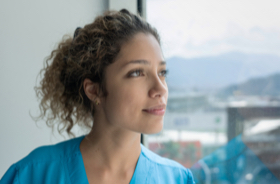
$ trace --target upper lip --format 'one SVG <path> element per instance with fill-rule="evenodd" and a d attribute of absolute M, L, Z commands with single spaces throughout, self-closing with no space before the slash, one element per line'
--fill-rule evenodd
<path fill-rule="evenodd" d="M 164 104 L 158 104 L 160 105 L 156 105 L 148 108 L 146 109 L 142 109 L 148 111 L 154 110 L 165 109 L 166 105 Z"/>

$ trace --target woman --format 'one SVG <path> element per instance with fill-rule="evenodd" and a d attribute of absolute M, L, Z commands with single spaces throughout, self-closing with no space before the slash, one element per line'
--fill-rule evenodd
<path fill-rule="evenodd" d="M 2 179 L 1 183 L 118 183 L 194 183 L 191 172 L 176 162 L 161 157 L 153 153 L 140 144 L 140 133 L 149 134 L 158 133 L 163 128 L 163 117 L 166 107 L 168 92 L 165 80 L 166 72 L 166 65 L 161 51 L 159 36 L 154 28 L 137 16 L 132 14 L 125 9 L 118 12 L 112 11 L 96 18 L 94 22 L 76 30 L 73 38 L 66 39 L 60 43 L 57 49 L 52 52 L 43 71 L 44 77 L 36 91 L 38 96 L 41 100 L 40 108 L 42 113 L 41 118 L 46 117 L 48 126 L 58 126 L 60 132 L 66 130 L 68 134 L 72 136 L 71 129 L 76 124 L 91 127 L 91 131 L 88 135 L 76 138 L 51 146 L 40 147 L 31 152 L 28 156 L 11 166 Z"/>

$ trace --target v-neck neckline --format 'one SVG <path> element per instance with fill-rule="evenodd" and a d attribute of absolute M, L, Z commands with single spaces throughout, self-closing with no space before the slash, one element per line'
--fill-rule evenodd
<path fill-rule="evenodd" d="M 72 157 L 69 157 L 68 164 L 68 173 L 70 178 L 70 182 L 72 183 L 89 184 L 88 179 L 86 173 L 85 167 L 82 156 L 80 148 L 80 145 L 85 136 L 80 136 L 82 137 L 77 138 L 77 141 L 75 145 L 72 146 L 76 147 L 74 149 L 74 153 Z M 132 177 L 130 181 L 130 184 L 138 183 L 146 183 L 146 180 L 148 173 L 150 165 L 147 161 L 146 157 L 143 154 L 143 147 L 145 147 L 141 144 L 141 150 L 135 169 Z"/>

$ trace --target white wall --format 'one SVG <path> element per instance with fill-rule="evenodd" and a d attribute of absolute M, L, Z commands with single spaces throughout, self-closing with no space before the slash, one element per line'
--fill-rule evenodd
<path fill-rule="evenodd" d="M 137 13 L 137 0 L 109 0 L 109 9 L 112 10 L 116 10 L 118 11 L 124 8 L 135 14 Z"/>
<path fill-rule="evenodd" d="M 10 165 L 22 158 L 35 148 L 41 145 L 50 144 L 63 140 L 58 134 L 52 135 L 50 129 L 45 126 L 43 121 L 36 126 L 36 125 L 29 115 L 29 111 L 34 114 L 38 113 L 38 104 L 33 87 L 35 86 L 36 77 L 39 71 L 43 66 L 44 58 L 49 55 L 57 42 L 61 40 L 62 36 L 66 33 L 72 35 L 77 26 L 82 26 L 93 21 L 95 16 L 101 14 L 104 10 L 108 9 L 109 4 L 109 0 L 85 0 L 81 1 L 69 0 L 50 0 L 46 1 L 30 0 L 20 1 L 22 0 L 1 0 L 0 5 L 0 100 L 0 179 Z"/>

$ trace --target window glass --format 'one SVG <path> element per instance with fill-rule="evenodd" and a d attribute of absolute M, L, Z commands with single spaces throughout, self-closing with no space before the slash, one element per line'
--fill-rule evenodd
<path fill-rule="evenodd" d="M 147 144 L 150 149 L 160 155 L 176 160 L 186 167 L 191 168 L 197 183 L 280 183 L 280 51 L 280 27 L 279 20 L 280 14 L 278 0 L 257 1 L 249 0 L 244 1 L 204 0 L 189 1 L 183 0 L 147 0 L 147 20 L 158 29 L 161 38 L 161 42 L 169 73 L 166 79 L 169 89 L 169 96 L 163 131 L 157 134 L 147 136 Z"/>

